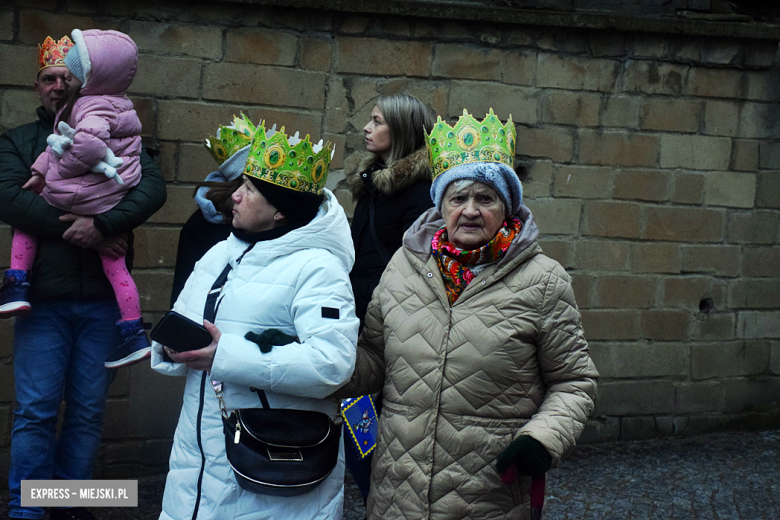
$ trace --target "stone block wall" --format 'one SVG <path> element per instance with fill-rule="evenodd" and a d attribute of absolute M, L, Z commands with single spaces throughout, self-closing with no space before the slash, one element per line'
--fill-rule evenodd
<path fill-rule="evenodd" d="M 692 434 L 722 428 L 762 427 L 780 424 L 780 56 L 777 39 L 741 26 L 742 39 L 665 33 L 652 24 L 644 32 L 467 21 L 410 11 L 392 16 L 222 2 L 142 1 L 11 0 L 0 7 L 0 131 L 31 121 L 38 103 L 31 86 L 35 78 L 36 44 L 49 35 L 60 37 L 75 28 L 118 29 L 132 36 L 142 51 L 138 73 L 129 93 L 142 119 L 144 142 L 161 167 L 168 184 L 168 203 L 136 232 L 135 272 L 146 320 L 155 322 L 168 308 L 179 228 L 193 211 L 192 187 L 216 167 L 201 142 L 238 112 L 336 143 L 337 151 L 327 186 L 334 189 L 357 164 L 363 146 L 362 129 L 378 95 L 405 92 L 417 96 L 445 120 L 452 121 L 466 108 L 480 118 L 491 106 L 502 119 L 511 113 L 518 132 L 517 159 L 528 171 L 523 194 L 541 229 L 542 248 L 570 272 L 593 357 L 602 376 L 596 412 L 582 442 Z M 164 471 L 184 383 L 138 366 L 120 371 L 112 388 L 97 476 L 112 478 Z M 0 475 L 7 476 L 13 396 L 12 322 L 0 322 Z M 10 229 L 0 228 L 0 265 L 9 258 Z M 347 192 L 335 190 L 348 212 L 353 208 Z"/>

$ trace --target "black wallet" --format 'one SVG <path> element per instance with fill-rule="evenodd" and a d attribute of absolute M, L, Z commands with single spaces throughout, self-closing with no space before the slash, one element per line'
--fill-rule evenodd
<path fill-rule="evenodd" d="M 211 344 L 213 340 L 211 335 L 207 329 L 202 325 L 174 311 L 168 311 L 152 330 L 150 339 L 178 352 L 201 349 Z"/>

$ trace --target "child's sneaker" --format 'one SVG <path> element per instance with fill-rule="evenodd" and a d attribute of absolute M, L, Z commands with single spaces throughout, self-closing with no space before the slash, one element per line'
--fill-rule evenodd
<path fill-rule="evenodd" d="M 151 356 L 151 348 L 149 340 L 144 329 L 143 322 L 141 318 L 134 320 L 121 320 L 116 323 L 119 333 L 120 341 L 120 345 L 104 364 L 105 368 L 118 368 L 132 365 L 147 359 Z"/>
<path fill-rule="evenodd" d="M 16 316 L 23 316 L 29 314 L 31 307 L 29 300 L 30 282 L 29 284 L 30 274 L 28 271 L 12 269 L 8 269 L 4 272 L 2 289 L 0 287 L 0 319 L 10 318 Z"/>

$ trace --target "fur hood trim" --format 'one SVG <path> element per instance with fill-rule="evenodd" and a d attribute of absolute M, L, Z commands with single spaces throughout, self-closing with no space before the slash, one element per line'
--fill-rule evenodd
<path fill-rule="evenodd" d="M 431 173 L 428 160 L 427 148 L 423 147 L 403 159 L 395 161 L 387 168 L 376 171 L 373 175 L 373 182 L 379 192 L 385 195 L 392 195 L 421 180 L 431 180 Z M 362 160 L 356 172 L 348 176 L 348 186 L 355 200 L 362 198 L 367 193 L 360 175 L 379 159 L 377 155 L 371 154 Z"/>

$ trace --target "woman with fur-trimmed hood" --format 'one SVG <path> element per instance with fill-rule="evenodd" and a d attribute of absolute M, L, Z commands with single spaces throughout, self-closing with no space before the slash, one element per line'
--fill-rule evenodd
<path fill-rule="evenodd" d="M 353 216 L 351 233 L 355 248 L 355 263 L 350 278 L 355 298 L 356 313 L 361 327 L 374 289 L 394 252 L 401 247 L 403 234 L 419 216 L 433 205 L 430 196 L 431 176 L 425 144 L 425 130 L 433 127 L 434 121 L 431 114 L 420 100 L 410 95 L 399 94 L 379 97 L 371 114 L 371 118 L 364 128 L 366 149 L 369 153 L 362 161 L 357 171 L 346 179 L 356 204 Z M 358 486 L 365 502 L 368 496 L 371 458 L 370 454 L 361 459 L 357 449 L 347 433 L 345 437 L 346 463 Z"/>
<path fill-rule="evenodd" d="M 352 223 L 352 235 L 356 253 L 355 265 L 350 276 L 356 302 L 356 313 L 362 324 L 373 291 L 392 255 L 401 246 L 403 234 L 422 213 L 433 205 L 429 194 L 431 178 L 424 138 L 424 130 L 432 128 L 434 121 L 430 113 L 421 101 L 411 95 L 399 94 L 378 98 L 369 122 L 364 128 L 366 149 L 369 153 L 361 163 L 357 171 L 348 180 L 353 197 L 356 202 Z"/>

